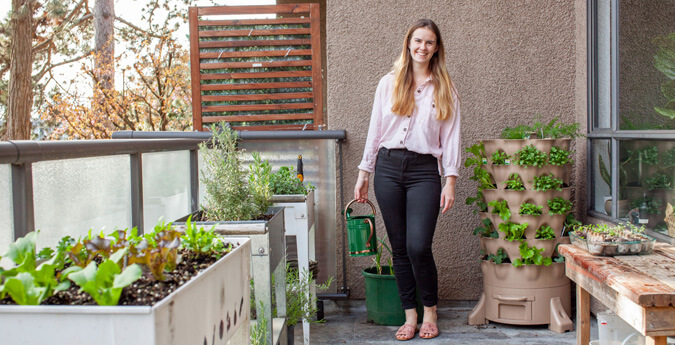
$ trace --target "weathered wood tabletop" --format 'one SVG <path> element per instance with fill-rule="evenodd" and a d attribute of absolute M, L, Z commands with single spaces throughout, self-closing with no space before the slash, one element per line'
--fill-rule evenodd
<path fill-rule="evenodd" d="M 675 334 L 675 247 L 667 244 L 657 243 L 651 255 L 632 255 L 609 257 L 591 255 L 588 251 L 572 245 L 560 245 L 558 250 L 566 259 L 566 275 L 577 284 L 577 344 L 588 344 L 590 329 L 590 295 L 592 295 L 640 332 L 647 337 L 647 344 L 666 345 L 666 336 Z"/>

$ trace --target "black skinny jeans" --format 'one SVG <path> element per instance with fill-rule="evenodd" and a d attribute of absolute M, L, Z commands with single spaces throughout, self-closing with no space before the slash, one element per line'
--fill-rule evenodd
<path fill-rule="evenodd" d="M 417 307 L 415 288 L 418 286 L 423 305 L 429 307 L 436 305 L 438 301 L 438 283 L 437 270 L 432 251 L 432 241 L 439 212 L 441 185 L 437 159 L 431 155 L 417 153 L 403 149 L 392 149 L 380 148 L 376 163 L 374 181 L 374 190 L 384 222 L 393 253 L 393 266 L 403 309 L 411 309 Z"/>

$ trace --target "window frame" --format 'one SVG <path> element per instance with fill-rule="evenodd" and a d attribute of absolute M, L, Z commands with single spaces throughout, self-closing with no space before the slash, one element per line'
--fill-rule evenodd
<path fill-rule="evenodd" d="M 619 206 L 617 200 L 619 185 L 617 173 L 619 169 L 619 140 L 675 140 L 675 130 L 619 130 L 619 67 L 618 63 L 619 53 L 618 37 L 620 24 L 619 19 L 619 0 L 610 0 L 610 75 L 611 83 L 610 100 L 611 104 L 610 123 L 610 128 L 596 128 L 595 120 L 599 110 L 598 91 L 599 68 L 598 63 L 598 4 L 598 0 L 587 0 L 587 55 L 588 59 L 587 70 L 587 107 L 588 111 L 587 118 L 588 131 L 587 139 L 587 183 L 589 194 L 587 199 L 586 212 L 588 216 L 614 223 L 626 223 L 616 217 Z M 592 149 L 594 140 L 609 140 L 611 154 L 611 187 L 612 206 L 611 215 L 604 214 L 593 209 L 593 203 L 595 199 L 595 189 L 593 177 L 593 154 Z M 675 238 L 647 229 L 646 233 L 660 241 L 675 244 Z"/>

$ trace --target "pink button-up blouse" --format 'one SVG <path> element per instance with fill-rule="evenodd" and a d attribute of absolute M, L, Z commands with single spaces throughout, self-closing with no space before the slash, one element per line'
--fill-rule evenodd
<path fill-rule="evenodd" d="M 404 148 L 422 154 L 431 154 L 439 160 L 439 173 L 443 176 L 459 176 L 459 170 L 461 162 L 460 117 L 460 106 L 456 90 L 451 90 L 455 93 L 454 104 L 454 113 L 452 117 L 442 121 L 436 119 L 436 106 L 434 100 L 434 87 L 430 76 L 415 92 L 415 109 L 411 115 L 404 116 L 396 115 L 391 111 L 394 82 L 394 73 L 390 72 L 381 79 L 376 91 L 367 139 L 362 160 L 358 168 L 373 174 L 377 156 L 378 150 L 383 147 L 390 149 Z"/>

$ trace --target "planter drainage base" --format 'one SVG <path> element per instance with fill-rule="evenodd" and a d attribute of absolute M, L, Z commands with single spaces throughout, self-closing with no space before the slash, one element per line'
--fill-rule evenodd
<path fill-rule="evenodd" d="M 569 280 L 564 274 L 564 263 L 555 263 L 549 267 L 541 266 L 525 266 L 516 268 L 510 264 L 495 265 L 491 262 L 483 262 L 481 266 L 484 278 L 484 290 L 477 304 L 468 317 L 468 325 L 475 325 L 486 324 L 490 321 L 516 325 L 532 325 L 549 324 L 549 329 L 555 332 L 560 333 L 573 330 L 573 324 L 569 317 L 571 310 L 571 285 Z"/>

